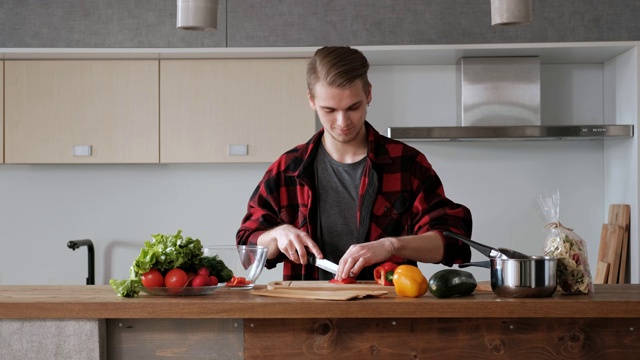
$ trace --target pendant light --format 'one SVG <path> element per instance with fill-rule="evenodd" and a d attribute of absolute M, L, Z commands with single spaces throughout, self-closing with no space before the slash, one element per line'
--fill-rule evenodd
<path fill-rule="evenodd" d="M 218 4 L 218 0 L 177 0 L 177 28 L 185 30 L 206 31 L 216 30 L 217 24 Z"/>
<path fill-rule="evenodd" d="M 491 0 L 491 10 L 492 26 L 508 26 L 528 24 L 532 22 L 532 0 Z"/>

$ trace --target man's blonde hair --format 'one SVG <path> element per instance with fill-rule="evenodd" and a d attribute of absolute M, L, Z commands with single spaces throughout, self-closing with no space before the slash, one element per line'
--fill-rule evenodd
<path fill-rule="evenodd" d="M 361 51 L 347 46 L 326 46 L 317 50 L 307 66 L 307 82 L 308 90 L 312 97 L 314 96 L 313 90 L 315 85 L 321 80 L 329 86 L 341 88 L 351 86 L 355 81 L 361 80 L 364 92 L 368 97 L 370 89 L 370 85 L 367 74 L 369 69 L 369 64 L 367 59 Z"/>

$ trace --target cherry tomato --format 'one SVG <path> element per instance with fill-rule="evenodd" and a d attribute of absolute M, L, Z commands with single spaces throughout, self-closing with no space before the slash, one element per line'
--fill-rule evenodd
<path fill-rule="evenodd" d="M 141 275 L 141 281 L 144 287 L 147 288 L 164 287 L 164 279 L 162 275 L 158 269 L 152 268 L 147 272 Z"/>
<path fill-rule="evenodd" d="M 209 270 L 205 267 L 201 267 L 198 271 L 197 275 L 202 275 L 209 276 Z"/>
<path fill-rule="evenodd" d="M 216 276 L 211 275 L 209 276 L 210 282 L 210 286 L 214 286 L 218 285 L 219 282 Z"/>
<path fill-rule="evenodd" d="M 176 268 L 171 270 L 166 274 L 165 279 L 165 283 L 166 287 L 171 288 L 182 288 L 186 286 L 189 280 L 189 277 L 185 271 L 178 268 Z"/>
<path fill-rule="evenodd" d="M 208 276 L 201 274 L 197 275 L 196 275 L 192 281 L 192 285 L 190 286 L 195 287 L 210 286 L 210 280 Z"/>
<path fill-rule="evenodd" d="M 329 280 L 330 283 L 339 284 L 356 284 L 357 282 L 355 278 L 351 277 L 347 278 L 346 278 L 340 281 L 334 278 L 334 279 Z"/>

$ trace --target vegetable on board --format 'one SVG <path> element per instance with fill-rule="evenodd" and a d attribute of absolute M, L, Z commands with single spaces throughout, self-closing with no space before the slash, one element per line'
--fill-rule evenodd
<path fill-rule="evenodd" d="M 393 275 L 395 270 L 398 266 L 398 264 L 391 262 L 385 262 L 379 266 L 374 269 L 374 278 L 377 283 L 381 285 L 388 286 L 393 286 Z"/>

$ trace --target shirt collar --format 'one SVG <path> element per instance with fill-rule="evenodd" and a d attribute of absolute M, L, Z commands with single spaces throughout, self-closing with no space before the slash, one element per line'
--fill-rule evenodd
<path fill-rule="evenodd" d="M 324 128 L 322 128 L 306 143 L 300 147 L 295 155 L 284 171 L 285 175 L 298 177 L 302 174 L 305 174 L 309 169 L 313 167 L 313 162 L 320 146 L 322 137 L 324 133 Z M 384 137 L 365 120 L 365 128 L 367 133 L 368 145 L 368 158 L 373 164 L 378 163 L 389 163 L 392 161 L 388 151 L 385 145 Z"/>

